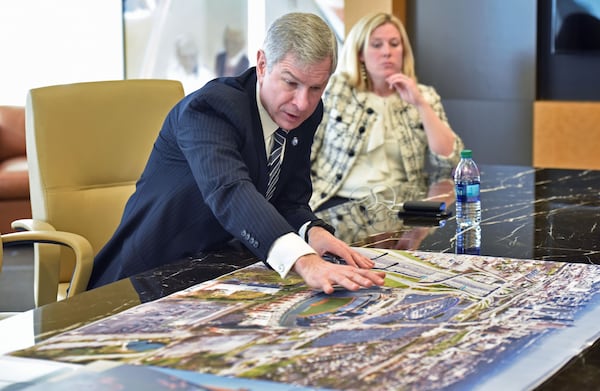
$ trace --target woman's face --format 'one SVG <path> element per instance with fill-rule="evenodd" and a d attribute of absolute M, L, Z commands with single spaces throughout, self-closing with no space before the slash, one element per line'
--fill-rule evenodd
<path fill-rule="evenodd" d="M 402 39 L 400 33 L 393 23 L 386 23 L 373 30 L 369 40 L 367 41 L 363 50 L 360 54 L 359 59 L 365 64 L 368 76 L 375 83 L 386 79 L 389 75 L 402 72 L 403 62 L 403 48 Z"/>

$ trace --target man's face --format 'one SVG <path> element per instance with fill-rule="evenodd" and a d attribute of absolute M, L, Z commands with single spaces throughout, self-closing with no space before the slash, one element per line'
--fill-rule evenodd
<path fill-rule="evenodd" d="M 257 75 L 260 88 L 260 98 L 263 105 L 275 123 L 281 128 L 289 131 L 297 127 L 313 113 L 319 102 L 330 76 L 331 59 L 327 59 L 315 64 L 303 65 L 297 62 L 293 56 L 289 54 L 277 64 L 273 66 L 271 72 L 268 73 L 264 51 L 259 50 L 257 60 Z"/>

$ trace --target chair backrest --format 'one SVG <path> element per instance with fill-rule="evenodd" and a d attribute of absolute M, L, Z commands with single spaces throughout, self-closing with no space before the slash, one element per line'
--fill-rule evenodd
<path fill-rule="evenodd" d="M 26 140 L 30 171 L 30 186 L 33 220 L 48 223 L 57 230 L 76 233 L 86 238 L 91 244 L 95 255 L 100 250 L 114 232 L 120 220 L 126 201 L 132 193 L 146 163 L 157 135 L 168 112 L 184 95 L 183 88 L 179 81 L 146 79 L 78 83 L 37 88 L 28 93 L 26 108 Z M 73 271 L 73 257 L 70 251 L 60 251 L 60 281 L 69 281 Z M 43 245 L 36 245 L 36 266 L 43 255 Z M 43 274 L 36 283 L 42 284 Z"/>

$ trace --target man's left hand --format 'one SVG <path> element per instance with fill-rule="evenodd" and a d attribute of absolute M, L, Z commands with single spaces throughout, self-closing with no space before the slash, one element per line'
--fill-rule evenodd
<path fill-rule="evenodd" d="M 344 242 L 334 236 L 324 228 L 316 226 L 317 227 L 312 227 L 308 233 L 308 243 L 321 257 L 327 253 L 333 254 L 342 259 L 349 265 L 365 269 L 370 269 L 374 267 L 375 263 L 370 259 L 352 249 Z"/>

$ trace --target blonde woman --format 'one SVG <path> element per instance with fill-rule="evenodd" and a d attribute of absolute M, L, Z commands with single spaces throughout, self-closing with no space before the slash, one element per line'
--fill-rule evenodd
<path fill-rule="evenodd" d="M 330 80 L 323 98 L 325 107 L 323 119 L 315 137 L 311 158 L 311 177 L 313 184 L 313 193 L 310 204 L 313 209 L 323 209 L 349 199 L 362 197 L 376 187 L 380 188 L 393 187 L 423 178 L 427 160 L 432 167 L 451 168 L 458 162 L 463 144 L 461 139 L 450 127 L 439 96 L 433 87 L 419 84 L 415 73 L 413 52 L 405 29 L 399 18 L 383 12 L 363 16 L 352 28 L 343 47 L 337 71 Z"/>

